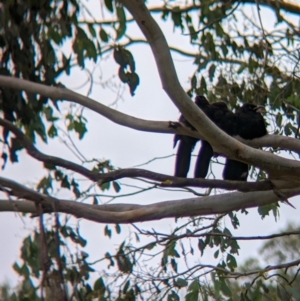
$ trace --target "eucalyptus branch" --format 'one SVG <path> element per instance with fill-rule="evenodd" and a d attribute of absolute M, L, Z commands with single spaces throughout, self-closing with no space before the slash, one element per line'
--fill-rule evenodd
<path fill-rule="evenodd" d="M 175 99 L 180 108 L 188 115 L 192 117 L 191 121 L 198 130 L 201 136 L 212 143 L 216 152 L 238 160 L 244 162 L 260 167 L 265 170 L 270 171 L 276 175 L 282 177 L 286 176 L 298 179 L 300 174 L 300 163 L 295 161 L 275 156 L 275 155 L 247 147 L 228 135 L 217 127 L 188 97 L 181 87 L 176 76 L 169 79 L 169 75 L 164 73 L 163 78 L 166 77 L 166 82 L 171 82 L 174 80 L 177 85 L 168 86 L 166 90 L 170 91 L 171 98 Z M 118 124 L 139 130 L 144 131 L 185 134 L 195 136 L 196 131 L 189 130 L 187 127 L 178 126 L 178 123 L 148 121 L 130 116 L 105 106 L 91 99 L 64 88 L 50 87 L 24 80 L 6 76 L 0 76 L 0 85 L 3 86 L 40 94 L 55 99 L 65 99 L 82 105 L 93 110 Z M 174 66 L 168 49 L 166 49 L 169 57 L 169 63 L 172 65 L 175 73 Z M 300 144 L 299 140 L 295 139 L 294 144 Z M 165 73 L 164 68 L 161 68 L 161 72 Z M 176 132 L 173 128 L 176 127 Z M 258 139 L 264 139 L 264 137 Z"/>
<path fill-rule="evenodd" d="M 205 275 L 213 271 L 218 271 L 222 273 L 224 278 L 235 278 L 235 279 L 243 277 L 247 277 L 253 275 L 263 275 L 263 274 L 273 270 L 277 270 L 289 268 L 300 264 L 300 260 L 297 260 L 286 263 L 270 266 L 270 265 L 263 269 L 255 270 L 247 272 L 233 272 L 228 269 L 213 265 L 207 264 L 198 264 L 181 272 L 177 273 L 174 275 L 168 275 L 164 277 L 154 276 L 151 274 L 146 275 L 153 281 L 165 281 L 177 278 L 182 275 L 187 280 L 195 278 L 191 278 L 197 271 L 205 269 L 209 269 L 209 272 L 204 272 Z"/>
<path fill-rule="evenodd" d="M 153 53 L 163 88 L 173 102 L 178 108 L 184 116 L 211 145 L 216 153 L 222 154 L 229 158 L 238 160 L 261 168 L 266 171 L 275 178 L 281 178 L 288 177 L 296 179 L 300 179 L 300 162 L 276 157 L 275 155 L 248 147 L 229 136 L 221 130 L 205 115 L 203 111 L 198 108 L 195 103 L 191 101 L 181 86 L 177 76 L 175 68 L 166 39 L 161 29 L 153 18 L 142 0 L 138 0 L 134 3 L 129 0 L 120 0 L 123 4 L 130 12 L 148 41 Z"/>
<path fill-rule="evenodd" d="M 300 9 L 299 5 L 291 3 L 292 2 L 273 0 L 260 0 L 259 3 L 260 5 L 269 7 L 275 10 L 281 9 L 287 12 L 296 14 L 300 14 Z M 179 6 L 173 7 L 164 6 L 150 7 L 149 9 L 152 13 L 155 12 L 170 11 L 171 13 L 174 9 L 174 11 L 180 13 L 188 12 L 201 9 L 202 5 L 200 4 L 191 4 L 193 5 L 189 5 L 178 7 Z M 248 4 L 256 4 L 256 0 L 236 0 L 231 2 L 232 3 L 241 2 L 239 3 Z M 211 4 L 223 2 L 218 0 L 212 0 Z"/>
<path fill-rule="evenodd" d="M 131 223 L 144 221 L 157 220 L 164 218 L 172 218 L 196 216 L 201 216 L 226 213 L 236 210 L 251 208 L 269 204 L 280 200 L 280 197 L 272 191 L 254 192 L 243 193 L 239 192 L 235 192 L 218 195 L 166 201 L 147 205 L 119 204 L 96 205 L 84 204 L 68 200 L 64 200 L 45 195 L 28 188 L 14 181 L 0 177 L 0 187 L 5 190 L 12 196 L 31 201 L 37 204 L 41 204 L 44 212 L 58 212 L 70 214 L 78 218 L 82 218 L 100 223 Z M 287 198 L 300 194 L 300 188 L 284 189 L 280 191 Z M 17 201 L 8 201 L 12 204 L 11 211 L 15 211 L 18 207 L 12 205 Z M 21 209 L 25 207 L 19 207 Z"/>
<path fill-rule="evenodd" d="M 137 130 L 149 132 L 155 132 L 160 133 L 185 135 L 201 139 L 204 138 L 202 134 L 189 128 L 178 122 L 155 121 L 151 121 L 134 117 L 110 108 L 94 100 L 67 89 L 58 87 L 50 87 L 45 85 L 32 82 L 14 77 L 0 75 L 0 86 L 6 87 L 19 90 L 23 90 L 28 92 L 42 95 L 56 100 L 61 99 L 79 104 L 90 109 L 95 112 L 118 124 Z M 299 139 L 278 135 L 267 135 L 263 137 L 251 140 L 245 140 L 237 136 L 235 138 L 247 145 L 254 147 L 271 147 L 284 149 L 294 151 L 300 153 L 300 143 Z"/>
<path fill-rule="evenodd" d="M 46 155 L 38 150 L 27 136 L 18 128 L 10 122 L 1 118 L 0 119 L 0 125 L 3 126 L 17 137 L 19 142 L 23 145 L 29 155 L 39 161 L 55 166 L 59 166 L 78 173 L 93 181 L 97 182 L 101 184 L 127 177 L 139 177 L 153 180 L 159 182 L 162 187 L 183 187 L 188 186 L 206 188 L 220 188 L 230 190 L 250 191 L 269 190 L 274 186 L 278 189 L 287 188 L 291 188 L 297 186 L 298 184 L 291 181 L 286 182 L 284 181 L 274 181 L 270 182 L 269 180 L 257 182 L 224 181 L 220 180 L 179 178 L 164 174 L 157 173 L 143 169 L 132 168 L 116 170 L 108 173 L 99 173 L 88 169 L 79 164 L 74 163 L 65 159 L 58 157 Z M 291 142 L 300 140 L 289 138 Z M 251 142 L 254 143 L 257 139 L 256 139 Z"/>

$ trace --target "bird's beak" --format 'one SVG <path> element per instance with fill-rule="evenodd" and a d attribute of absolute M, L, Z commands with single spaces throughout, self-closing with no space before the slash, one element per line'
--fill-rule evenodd
<path fill-rule="evenodd" d="M 261 105 L 257 105 L 254 109 L 256 112 L 261 113 L 266 113 L 265 107 Z"/>

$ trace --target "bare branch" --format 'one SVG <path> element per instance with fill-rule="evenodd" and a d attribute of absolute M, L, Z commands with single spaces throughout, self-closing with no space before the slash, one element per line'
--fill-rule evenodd
<path fill-rule="evenodd" d="M 294 188 L 299 184 L 292 181 L 285 182 L 279 181 L 269 182 L 271 181 L 250 182 L 230 181 L 199 179 L 193 179 L 179 178 L 164 174 L 157 173 L 143 169 L 132 168 L 126 169 L 121 169 L 103 174 L 91 171 L 80 164 L 77 164 L 62 158 L 47 155 L 41 152 L 36 148 L 28 137 L 18 128 L 10 122 L 0 118 L 0 124 L 13 133 L 17 137 L 19 142 L 24 146 L 30 156 L 44 163 L 62 167 L 80 174 L 93 181 L 99 182 L 100 184 L 112 181 L 126 177 L 140 177 L 150 179 L 159 182 L 158 185 L 165 187 L 182 187 L 186 186 L 208 188 L 220 188 L 229 190 L 252 191 L 269 190 L 276 186 L 277 189 L 288 188 Z"/>
<path fill-rule="evenodd" d="M 77 103 L 84 106 L 118 124 L 137 130 L 149 132 L 156 132 L 161 133 L 186 135 L 201 139 L 204 137 L 198 132 L 192 130 L 177 122 L 155 121 L 151 121 L 137 118 L 117 111 L 99 103 L 89 98 L 64 88 L 56 87 L 51 87 L 44 85 L 13 77 L 0 75 L 0 84 L 1 86 L 39 94 L 54 99 L 61 99 Z M 247 145 L 255 147 L 268 147 L 266 146 L 294 151 L 300 153 L 300 143 L 299 139 L 296 139 L 279 135 L 267 135 L 263 137 L 251 140 L 245 140 L 239 137 L 234 137 L 237 139 Z"/>
<path fill-rule="evenodd" d="M 298 15 L 299 13 L 300 15 L 300 6 L 287 1 L 273 0 L 260 0 L 259 3 L 260 5 L 269 7 L 275 10 L 276 11 L 279 9 L 285 10 L 287 12 L 293 13 Z M 153 7 L 149 8 L 149 11 L 154 12 L 171 11 L 174 9 L 178 12 L 188 12 L 193 10 L 197 10 L 201 9 L 202 5 L 200 4 L 192 4 L 194 5 L 189 5 L 181 7 L 176 6 L 176 9 L 174 6 L 174 8 L 166 6 L 161 6 Z M 245 4 L 256 4 L 255 0 L 237 0 L 232 2 L 232 3 L 239 2 Z M 224 3 L 221 1 L 217 0 L 215 1 L 211 1 L 211 4 L 218 3 Z"/>
<path fill-rule="evenodd" d="M 63 200 L 39 193 L 7 178 L 0 177 L 0 186 L 10 191 L 10 194 L 16 197 L 32 201 L 42 205 L 44 212 L 60 212 L 70 214 L 78 218 L 82 218 L 100 223 L 131 223 L 144 221 L 157 220 L 164 218 L 199 216 L 227 213 L 236 210 L 251 208 L 272 203 L 278 201 L 279 197 L 272 191 L 254 192 L 243 193 L 241 192 L 235 192 L 218 195 L 160 202 L 150 205 L 117 204 L 97 205 L 84 204 L 68 200 Z M 300 194 L 300 187 L 293 189 L 283 189 L 282 192 L 287 198 Z M 15 204 L 17 205 L 10 207 L 15 211 L 17 207 L 19 203 Z M 20 210 L 25 207 L 19 206 Z"/>
<path fill-rule="evenodd" d="M 169 122 L 165 122 L 140 119 L 120 112 L 104 105 L 88 97 L 79 94 L 65 88 L 59 87 L 48 86 L 13 77 L 0 75 L 0 86 L 19 90 L 23 90 L 27 92 L 38 94 L 51 98 L 53 100 L 64 100 L 79 104 L 101 115 L 118 124 L 141 131 L 165 133 L 177 133 L 174 129 L 169 126 Z M 179 132 L 180 128 L 178 128 Z"/>
<path fill-rule="evenodd" d="M 193 117 L 189 120 L 196 127 L 202 137 L 211 142 L 216 152 L 238 160 L 247 163 L 260 167 L 265 170 L 270 171 L 277 176 L 286 176 L 298 179 L 300 174 L 300 162 L 279 157 L 269 153 L 250 148 L 231 137 L 217 127 L 188 97 L 180 85 L 176 76 L 169 78 L 169 74 L 163 74 L 167 82 L 174 81 L 179 85 L 172 85 L 168 84 L 165 89 L 169 91 L 173 99 L 175 99 L 183 113 Z M 177 126 L 171 125 L 170 122 L 148 121 L 127 115 L 105 106 L 91 99 L 64 88 L 51 87 L 16 78 L 4 76 L 0 76 L 0 85 L 3 86 L 40 94 L 55 99 L 62 99 L 74 102 L 84 106 L 96 112 L 121 125 L 143 131 L 147 131 L 165 133 L 176 133 L 185 135 L 196 136 L 196 131 L 189 130 L 187 127 Z M 300 144 L 295 138 L 294 146 Z M 175 71 L 173 63 L 170 56 L 170 63 Z M 162 68 L 161 72 L 164 73 L 166 68 Z M 170 55 L 168 48 L 166 52 Z"/>
<path fill-rule="evenodd" d="M 300 13 L 300 6 L 291 2 L 286 1 L 268 0 L 260 0 L 259 3 L 260 5 L 269 7 L 273 9 L 277 12 L 278 9 L 281 9 L 287 12 L 292 13 L 299 15 Z M 202 8 L 202 4 L 195 4 L 183 6 L 178 6 L 178 3 L 175 3 L 175 7 L 170 6 L 169 1 L 168 5 L 154 6 L 148 8 L 151 13 L 160 13 L 169 11 L 172 12 L 173 10 L 177 13 L 189 12 L 194 10 L 198 10 Z M 95 25 L 93 24 L 102 25 L 107 25 L 111 26 L 111 25 L 119 22 L 119 20 L 111 19 L 112 20 L 90 21 L 79 21 L 78 24 L 88 24 Z M 232 4 L 236 2 L 247 4 L 256 4 L 256 0 L 237 0 L 232 2 Z M 213 0 L 209 2 L 212 4 L 223 2 L 219 0 Z M 126 23 L 134 21 L 134 18 L 127 18 Z M 207 5 L 207 3 L 204 4 Z"/>
<path fill-rule="evenodd" d="M 204 138 L 209 136 L 214 138 L 207 138 L 209 142 L 213 142 L 216 147 L 216 152 L 238 160 L 244 162 L 257 166 L 272 173 L 275 177 L 289 176 L 289 178 L 299 179 L 300 171 L 300 162 L 279 157 L 272 154 L 250 148 L 231 137 L 221 130 L 205 116 L 203 112 L 191 101 L 180 86 L 180 90 L 175 96 L 179 103 L 183 104 L 182 110 L 186 110 L 181 98 L 178 98 L 177 94 L 182 91 L 183 98 L 187 101 L 188 107 L 187 114 L 191 113 L 193 117 L 193 121 L 197 123 L 197 129 Z M 87 97 L 78 94 L 67 89 L 54 87 L 48 87 L 44 85 L 33 83 L 25 80 L 4 76 L 0 76 L 0 84 L 3 86 L 27 91 L 33 93 L 37 93 L 55 99 L 65 99 L 85 106 L 119 124 L 144 131 L 171 133 L 175 133 L 174 129 L 170 127 L 170 123 L 155 121 L 147 121 L 127 115 L 107 107 Z M 176 133 L 181 134 L 186 134 L 188 128 L 184 127 L 177 127 Z M 297 139 L 294 139 L 296 142 L 290 143 L 298 149 Z M 194 136 L 195 131 L 188 131 Z M 178 90 L 178 88 L 170 90 Z"/>

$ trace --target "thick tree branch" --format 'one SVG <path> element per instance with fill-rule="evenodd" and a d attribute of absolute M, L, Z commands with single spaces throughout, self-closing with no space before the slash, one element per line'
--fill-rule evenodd
<path fill-rule="evenodd" d="M 285 1 L 269 0 L 260 0 L 258 3 L 260 5 L 268 7 L 275 10 L 276 13 L 278 9 L 283 10 L 287 12 L 299 15 L 300 13 L 300 5 Z M 183 13 L 189 12 L 195 10 L 200 10 L 203 6 L 200 4 L 195 4 L 183 6 L 178 6 L 178 3 L 175 3 L 175 7 L 163 5 L 151 7 L 148 8 L 151 13 L 160 13 L 168 11 L 170 12 Z M 111 20 L 97 21 L 81 21 L 77 23 L 82 24 L 90 24 L 107 25 L 111 26 L 111 25 L 119 22 L 119 20 L 115 20 Z M 257 5 L 256 0 L 237 0 L 232 2 L 232 4 L 237 2 L 245 4 L 250 4 Z M 222 4 L 225 3 L 219 0 L 214 0 L 216 1 L 211 1 L 211 4 L 220 3 Z M 126 23 L 134 21 L 134 18 L 127 18 Z"/>
<path fill-rule="evenodd" d="M 269 7 L 275 10 L 281 9 L 287 12 L 295 14 L 300 14 L 300 6 L 296 4 L 291 3 L 291 2 L 276 0 L 259 0 L 261 1 L 257 2 L 254 0 L 238 0 L 231 2 L 234 4 L 235 2 L 239 2 L 245 4 L 252 4 L 257 5 L 257 4 Z M 194 10 L 198 10 L 202 8 L 201 4 L 194 5 L 193 3 L 193 5 L 189 5 L 180 7 L 177 6 L 173 8 L 172 7 L 164 6 L 150 7 L 149 10 L 151 12 L 159 13 L 163 11 L 168 11 L 172 12 L 173 10 L 176 12 L 183 12 L 181 13 L 188 12 Z M 224 3 L 221 1 L 217 0 L 215 1 L 211 1 L 211 4 L 218 3 Z"/>
<path fill-rule="evenodd" d="M 253 270 L 248 272 L 232 272 L 231 270 L 222 267 L 209 264 L 198 264 L 194 265 L 190 268 L 179 273 L 173 278 L 178 277 L 178 275 L 185 275 L 186 279 L 188 274 L 194 274 L 198 270 L 202 270 L 205 268 L 211 269 L 209 270 L 213 271 L 220 271 L 224 276 L 222 277 L 230 278 L 234 278 L 236 279 L 242 277 L 246 277 L 252 275 L 259 275 L 256 277 L 263 277 L 266 279 L 274 276 L 276 275 L 272 275 L 268 277 L 264 276 L 264 274 L 273 270 L 283 269 L 287 270 L 289 268 L 294 266 L 298 266 L 300 263 L 300 259 L 293 261 L 276 265 L 269 265 L 262 269 Z M 208 272 L 204 272 L 205 275 Z M 168 277 L 169 280 L 172 277 Z"/>
<path fill-rule="evenodd" d="M 46 195 L 41 194 L 18 183 L 0 176 L 0 186 L 10 192 L 10 195 L 35 202 L 37 204 L 41 204 L 45 211 L 51 212 L 52 211 L 65 213 L 73 215 L 78 218 L 82 218 L 101 223 L 130 223 L 154 220 L 165 218 L 197 216 L 226 213 L 236 210 L 251 208 L 258 206 L 265 205 L 278 201 L 279 197 L 273 191 L 253 192 L 244 193 L 240 192 L 235 192 L 218 195 L 203 197 L 198 197 L 173 201 L 166 201 L 148 205 L 119 204 L 109 205 L 89 205 L 67 200 L 62 200 Z M 300 188 L 294 189 L 284 189 L 280 191 L 288 198 L 300 194 Z M 12 206 L 14 212 L 17 207 Z M 119 210 L 115 211 L 117 207 Z"/>
<path fill-rule="evenodd" d="M 62 167 L 80 174 L 93 181 L 99 182 L 100 184 L 120 179 L 126 177 L 139 177 L 157 181 L 159 185 L 166 187 L 182 187 L 186 186 L 208 188 L 218 188 L 230 190 L 237 190 L 246 192 L 249 191 L 256 191 L 269 190 L 274 188 L 278 189 L 287 188 L 293 188 L 299 186 L 299 183 L 291 181 L 286 182 L 284 181 L 270 181 L 250 182 L 230 181 L 199 179 L 193 179 L 179 178 L 164 174 L 157 173 L 142 169 L 131 168 L 127 169 L 122 169 L 106 173 L 100 173 L 92 171 L 84 167 L 83 166 L 61 158 L 47 155 L 41 152 L 36 148 L 28 137 L 18 128 L 10 122 L 1 118 L 0 119 L 0 125 L 10 131 L 17 137 L 19 142 L 23 145 L 29 155 L 39 161 L 44 163 Z"/>
<path fill-rule="evenodd" d="M 197 58 L 201 58 L 205 60 L 208 60 L 215 61 L 211 58 L 198 52 L 189 52 L 187 51 L 174 46 L 169 46 L 169 49 L 172 51 L 184 56 L 189 57 L 194 59 Z M 123 47 L 129 46 L 133 44 L 144 44 L 149 45 L 148 41 L 144 39 L 137 39 L 128 37 L 129 41 L 122 44 Z M 220 62 L 224 62 L 234 64 L 240 64 L 238 65 L 244 64 L 244 61 L 235 59 L 222 58 L 218 58 L 218 60 L 214 60 Z M 111 50 L 114 48 L 112 47 L 108 49 Z"/>
<path fill-rule="evenodd" d="M 180 86 L 180 88 L 176 87 L 177 92 L 174 96 L 169 83 L 167 89 L 171 90 L 171 94 L 183 105 L 182 109 L 193 116 L 193 120 L 197 125 L 200 135 L 216 145 L 216 151 L 221 154 L 225 154 L 231 158 L 237 158 L 238 160 L 258 166 L 268 171 L 274 171 L 282 175 L 287 175 L 290 177 L 298 178 L 300 174 L 300 163 L 295 161 L 278 157 L 274 155 L 247 147 L 225 133 L 213 124 L 193 102 L 192 103 Z M 0 85 L 3 86 L 40 94 L 55 99 L 62 99 L 74 102 L 84 106 L 106 117 L 116 123 L 122 125 L 139 130 L 144 131 L 171 133 L 175 133 L 175 131 L 169 123 L 163 122 L 147 121 L 127 115 L 107 107 L 91 99 L 64 88 L 49 87 L 24 80 L 5 76 L 0 76 Z M 187 134 L 195 137 L 195 132 L 181 126 L 177 128 L 176 132 L 180 134 Z M 177 96 L 181 94 L 185 99 L 186 103 Z M 169 81 L 168 74 L 163 74 L 167 81 Z M 185 109 L 185 104 L 188 104 L 189 107 L 187 111 Z M 297 139 L 292 145 L 297 145 Z M 179 84 L 177 77 L 175 76 L 176 82 Z M 163 73 L 165 68 L 161 68 Z M 195 117 L 199 114 L 201 117 Z"/>
<path fill-rule="evenodd" d="M 161 80 L 164 89 L 170 98 L 183 114 L 186 119 L 202 134 L 205 140 L 209 141 L 217 153 L 224 154 L 228 157 L 234 159 L 257 166 L 271 173 L 273 178 L 289 176 L 297 180 L 300 176 L 300 162 L 277 157 L 272 154 L 250 148 L 239 142 L 222 131 L 212 122 L 205 115 L 189 98 L 181 86 L 178 79 L 167 42 L 160 28 L 153 18 L 142 0 L 131 1 L 129 0 L 120 0 L 123 4 L 130 12 L 148 41 L 153 53 Z"/>
<path fill-rule="evenodd" d="M 201 139 L 203 135 L 184 126 L 178 126 L 181 124 L 176 122 L 154 121 L 146 120 L 134 117 L 117 111 L 99 103 L 94 100 L 67 89 L 56 87 L 51 87 L 44 85 L 13 77 L 0 75 L 0 86 L 21 90 L 42 95 L 54 99 L 62 99 L 82 105 L 118 124 L 137 130 L 149 132 L 156 132 L 161 133 L 186 135 Z M 234 137 L 244 143 L 244 144 L 255 147 L 262 147 L 267 146 L 294 151 L 300 154 L 300 140 L 288 137 L 277 135 L 269 135 L 253 140 L 244 140 L 239 137 Z M 11 130 L 11 127 L 6 129 Z"/>
<path fill-rule="evenodd" d="M 141 131 L 173 134 L 177 133 L 178 134 L 187 135 L 198 138 L 202 138 L 203 136 L 197 132 L 183 126 L 179 126 L 181 123 L 173 123 L 162 121 L 155 121 L 142 119 L 129 115 L 123 113 L 108 107 L 92 99 L 77 93 L 65 88 L 49 86 L 32 82 L 27 80 L 21 79 L 14 77 L 0 75 L 0 86 L 13 89 L 20 90 L 40 95 L 51 98 L 53 100 L 59 100 L 72 102 L 83 106 L 105 117 L 115 123 L 130 128 Z"/>

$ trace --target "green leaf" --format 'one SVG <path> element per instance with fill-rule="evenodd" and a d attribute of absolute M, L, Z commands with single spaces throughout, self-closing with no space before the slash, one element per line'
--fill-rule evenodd
<path fill-rule="evenodd" d="M 118 64 L 120 65 L 122 69 L 126 67 L 127 65 L 127 59 L 125 55 L 124 54 L 123 48 L 121 47 L 116 47 L 115 49 L 114 47 L 113 56 L 114 58 L 117 63 Z"/>
<path fill-rule="evenodd" d="M 95 45 L 91 40 L 87 40 L 84 47 L 86 52 L 86 56 L 91 59 L 95 62 L 97 61 L 97 51 Z"/>
<path fill-rule="evenodd" d="M 180 258 L 180 256 L 176 250 L 175 248 L 176 244 L 176 241 L 172 241 L 167 247 L 165 251 L 165 253 L 168 257 L 169 256 Z"/>
<path fill-rule="evenodd" d="M 231 271 L 234 271 L 237 266 L 237 264 L 236 260 L 234 256 L 228 253 L 227 255 L 226 262 Z"/>
<path fill-rule="evenodd" d="M 7 162 L 8 156 L 6 152 L 3 152 L 1 156 L 1 157 L 3 160 L 3 164 L 1 169 L 4 170 L 5 168 L 5 166 Z"/>
<path fill-rule="evenodd" d="M 239 254 L 238 250 L 240 249 L 238 242 L 235 240 L 231 240 L 229 244 L 230 247 L 230 251 L 228 251 L 232 254 Z"/>
<path fill-rule="evenodd" d="M 126 18 L 125 13 L 123 6 L 118 6 L 116 9 L 116 11 L 117 17 L 120 23 L 122 22 L 122 23 L 126 22 Z"/>
<path fill-rule="evenodd" d="M 269 212 L 274 210 L 277 211 L 278 209 L 278 203 L 275 203 L 271 204 L 258 207 L 258 212 L 261 216 L 262 220 L 263 219 L 270 214 L 269 213 Z"/>
<path fill-rule="evenodd" d="M 219 22 L 217 22 L 213 25 L 215 26 L 216 34 L 218 37 L 223 37 L 224 33 L 223 27 L 221 26 Z"/>
<path fill-rule="evenodd" d="M 116 233 L 119 234 L 121 233 L 121 228 L 119 224 L 116 224 L 115 227 Z"/>
<path fill-rule="evenodd" d="M 232 293 L 230 289 L 227 285 L 224 279 L 223 281 L 221 281 L 220 289 L 225 296 L 230 297 L 232 296 Z"/>
<path fill-rule="evenodd" d="M 110 261 L 109 268 L 111 266 L 115 266 L 115 264 L 112 258 L 112 257 L 109 252 L 106 252 L 105 254 L 105 258 L 109 260 Z"/>
<path fill-rule="evenodd" d="M 197 85 L 197 79 L 195 75 L 194 74 L 191 80 L 191 87 L 192 89 L 196 89 Z"/>
<path fill-rule="evenodd" d="M 52 124 L 48 130 L 47 133 L 50 138 L 53 138 L 58 136 L 57 128 L 56 128 L 54 124 Z"/>
<path fill-rule="evenodd" d="M 107 9 L 111 12 L 113 12 L 114 11 L 113 6 L 113 0 L 105 0 L 104 2 Z"/>
<path fill-rule="evenodd" d="M 203 253 L 206 246 L 206 243 L 202 240 L 204 239 L 199 239 L 198 242 L 198 249 L 200 250 L 201 254 L 202 257 L 203 255 Z"/>
<path fill-rule="evenodd" d="M 224 57 L 226 58 L 226 57 L 229 52 L 227 45 L 224 43 L 221 44 L 221 49 Z"/>
<path fill-rule="evenodd" d="M 81 193 L 79 189 L 79 185 L 73 178 L 71 182 L 72 187 L 72 191 L 75 195 L 78 199 L 81 195 Z"/>
<path fill-rule="evenodd" d="M 232 212 L 231 212 L 227 215 L 229 215 L 232 225 L 234 228 L 235 229 L 237 229 L 240 224 L 239 223 L 239 219 L 238 221 L 237 215 Z"/>
<path fill-rule="evenodd" d="M 79 228 L 76 229 L 77 235 L 77 243 L 79 243 L 81 247 L 85 247 L 87 244 L 87 240 L 85 239 L 80 235 Z M 82 255 L 83 253 L 86 259 L 89 256 L 86 252 L 85 254 L 82 250 Z"/>
<path fill-rule="evenodd" d="M 41 191 L 46 194 L 50 194 L 48 193 L 48 189 L 54 190 L 53 189 L 52 184 L 52 180 L 53 180 L 51 176 L 47 176 L 49 177 L 43 177 L 37 185 L 37 190 L 40 191 Z"/>
<path fill-rule="evenodd" d="M 118 182 L 114 181 L 113 183 L 113 187 L 116 193 L 118 193 L 121 189 L 121 187 Z"/>
<path fill-rule="evenodd" d="M 124 70 L 122 66 L 121 68 L 120 66 L 118 74 L 120 79 L 123 83 L 128 83 L 129 81 L 129 73 L 125 72 L 125 68 Z"/>
<path fill-rule="evenodd" d="M 52 26 L 48 27 L 48 32 L 47 32 L 49 40 L 51 40 L 57 44 L 58 45 L 60 45 L 61 44 L 63 39 L 59 32 L 54 28 L 56 27 L 50 27 Z"/>
<path fill-rule="evenodd" d="M 139 76 L 135 73 L 130 73 L 128 74 L 129 76 L 128 84 L 129 86 L 131 95 L 134 96 L 134 93 L 136 89 L 139 84 Z"/>
<path fill-rule="evenodd" d="M 216 65 L 215 64 L 211 64 L 211 65 L 208 71 L 209 75 L 210 81 L 213 81 L 214 73 L 215 75 Z"/>
<path fill-rule="evenodd" d="M 99 278 L 95 281 L 94 286 L 93 285 L 95 291 L 99 291 L 99 290 L 104 292 L 106 288 L 105 285 L 104 281 L 102 277 Z"/>
<path fill-rule="evenodd" d="M 53 116 L 53 111 L 52 107 L 48 106 L 47 106 L 43 108 L 43 113 L 45 114 L 47 121 L 51 122 L 56 121 L 60 118 Z"/>
<path fill-rule="evenodd" d="M 171 266 L 174 272 L 177 273 L 177 263 L 175 259 L 173 258 L 172 257 L 170 264 L 171 262 Z"/>
<path fill-rule="evenodd" d="M 149 250 L 153 249 L 156 245 L 156 244 L 154 241 L 153 243 L 149 243 L 148 246 L 147 244 L 145 248 L 148 250 Z"/>
<path fill-rule="evenodd" d="M 218 258 L 219 254 L 219 250 L 216 250 L 214 254 L 214 258 Z"/>
<path fill-rule="evenodd" d="M 204 77 L 202 75 L 200 83 L 200 88 L 201 94 L 205 94 L 207 91 L 207 87 L 206 82 Z"/>
<path fill-rule="evenodd" d="M 9 150 L 9 156 L 11 163 L 18 162 L 18 157 L 16 153 L 20 150 L 24 148 L 22 144 L 21 144 L 19 139 L 13 137 L 9 140 L 11 140 Z"/>
<path fill-rule="evenodd" d="M 123 289 L 123 294 L 126 294 L 127 291 L 130 286 L 130 280 L 128 280 L 125 285 Z"/>
<path fill-rule="evenodd" d="M 73 123 L 74 130 L 79 134 L 79 138 L 80 140 L 83 139 L 84 136 L 87 131 L 86 125 L 84 121 L 83 123 L 82 120 L 76 121 L 76 119 Z"/>
<path fill-rule="evenodd" d="M 108 42 L 109 39 L 107 34 L 105 30 L 102 28 L 100 28 L 100 34 L 99 32 L 100 37 L 103 42 Z"/>
<path fill-rule="evenodd" d="M 179 11 L 180 12 L 176 12 L 176 8 L 175 7 L 171 13 L 172 19 L 174 23 L 174 26 L 177 27 L 183 28 L 182 15 L 183 14 Z"/>
<path fill-rule="evenodd" d="M 19 275 L 20 273 L 21 269 L 17 262 L 15 262 L 12 267 Z"/>
<path fill-rule="evenodd" d="M 185 301 L 198 301 L 199 299 L 199 293 L 197 292 L 192 292 L 188 293 L 185 297 Z"/>
<path fill-rule="evenodd" d="M 283 126 L 282 125 L 283 116 L 279 111 L 276 116 L 276 125 L 279 127 Z"/>
<path fill-rule="evenodd" d="M 70 189 L 71 185 L 70 187 L 70 181 L 69 183 L 68 176 L 66 175 L 62 178 L 61 183 L 61 187 L 64 188 Z"/>
<path fill-rule="evenodd" d="M 231 232 L 230 231 L 226 226 L 223 230 L 223 232 L 225 235 L 232 236 Z"/>
<path fill-rule="evenodd" d="M 125 253 L 123 248 L 125 243 L 124 241 L 120 246 L 118 251 L 116 255 L 116 259 L 119 270 L 123 272 L 124 273 L 129 274 L 132 272 L 133 266 L 132 261 L 131 263 L 130 257 L 126 254 Z"/>
<path fill-rule="evenodd" d="M 189 25 L 188 27 L 190 35 L 191 42 L 192 41 L 198 40 L 198 34 L 194 28 L 193 25 Z"/>
<path fill-rule="evenodd" d="M 116 39 L 118 40 L 123 36 L 126 31 L 126 18 L 124 8 L 121 6 L 117 6 L 116 8 L 117 16 L 119 21 L 119 25 L 116 31 L 117 31 L 117 35 Z"/>
<path fill-rule="evenodd" d="M 110 186 L 110 182 L 105 182 L 107 183 L 103 183 L 100 187 L 102 191 L 109 190 Z"/>
<path fill-rule="evenodd" d="M 242 63 L 237 71 L 238 74 L 240 74 L 246 69 L 247 65 Z"/>
<path fill-rule="evenodd" d="M 112 232 L 110 228 L 106 225 L 104 231 L 105 236 L 108 236 L 110 239 L 112 235 Z"/>
<path fill-rule="evenodd" d="M 175 285 L 179 287 L 180 288 L 185 287 L 189 284 L 188 283 L 185 279 L 181 278 L 178 278 L 175 283 L 177 284 Z"/>
<path fill-rule="evenodd" d="M 89 23 L 88 26 L 89 31 L 92 37 L 95 38 L 96 36 L 96 32 L 93 25 Z"/>
<path fill-rule="evenodd" d="M 194 292 L 197 292 L 198 294 L 199 288 L 199 283 L 198 279 L 196 279 L 194 280 L 193 281 L 190 285 L 189 284 L 188 291 Z"/>

